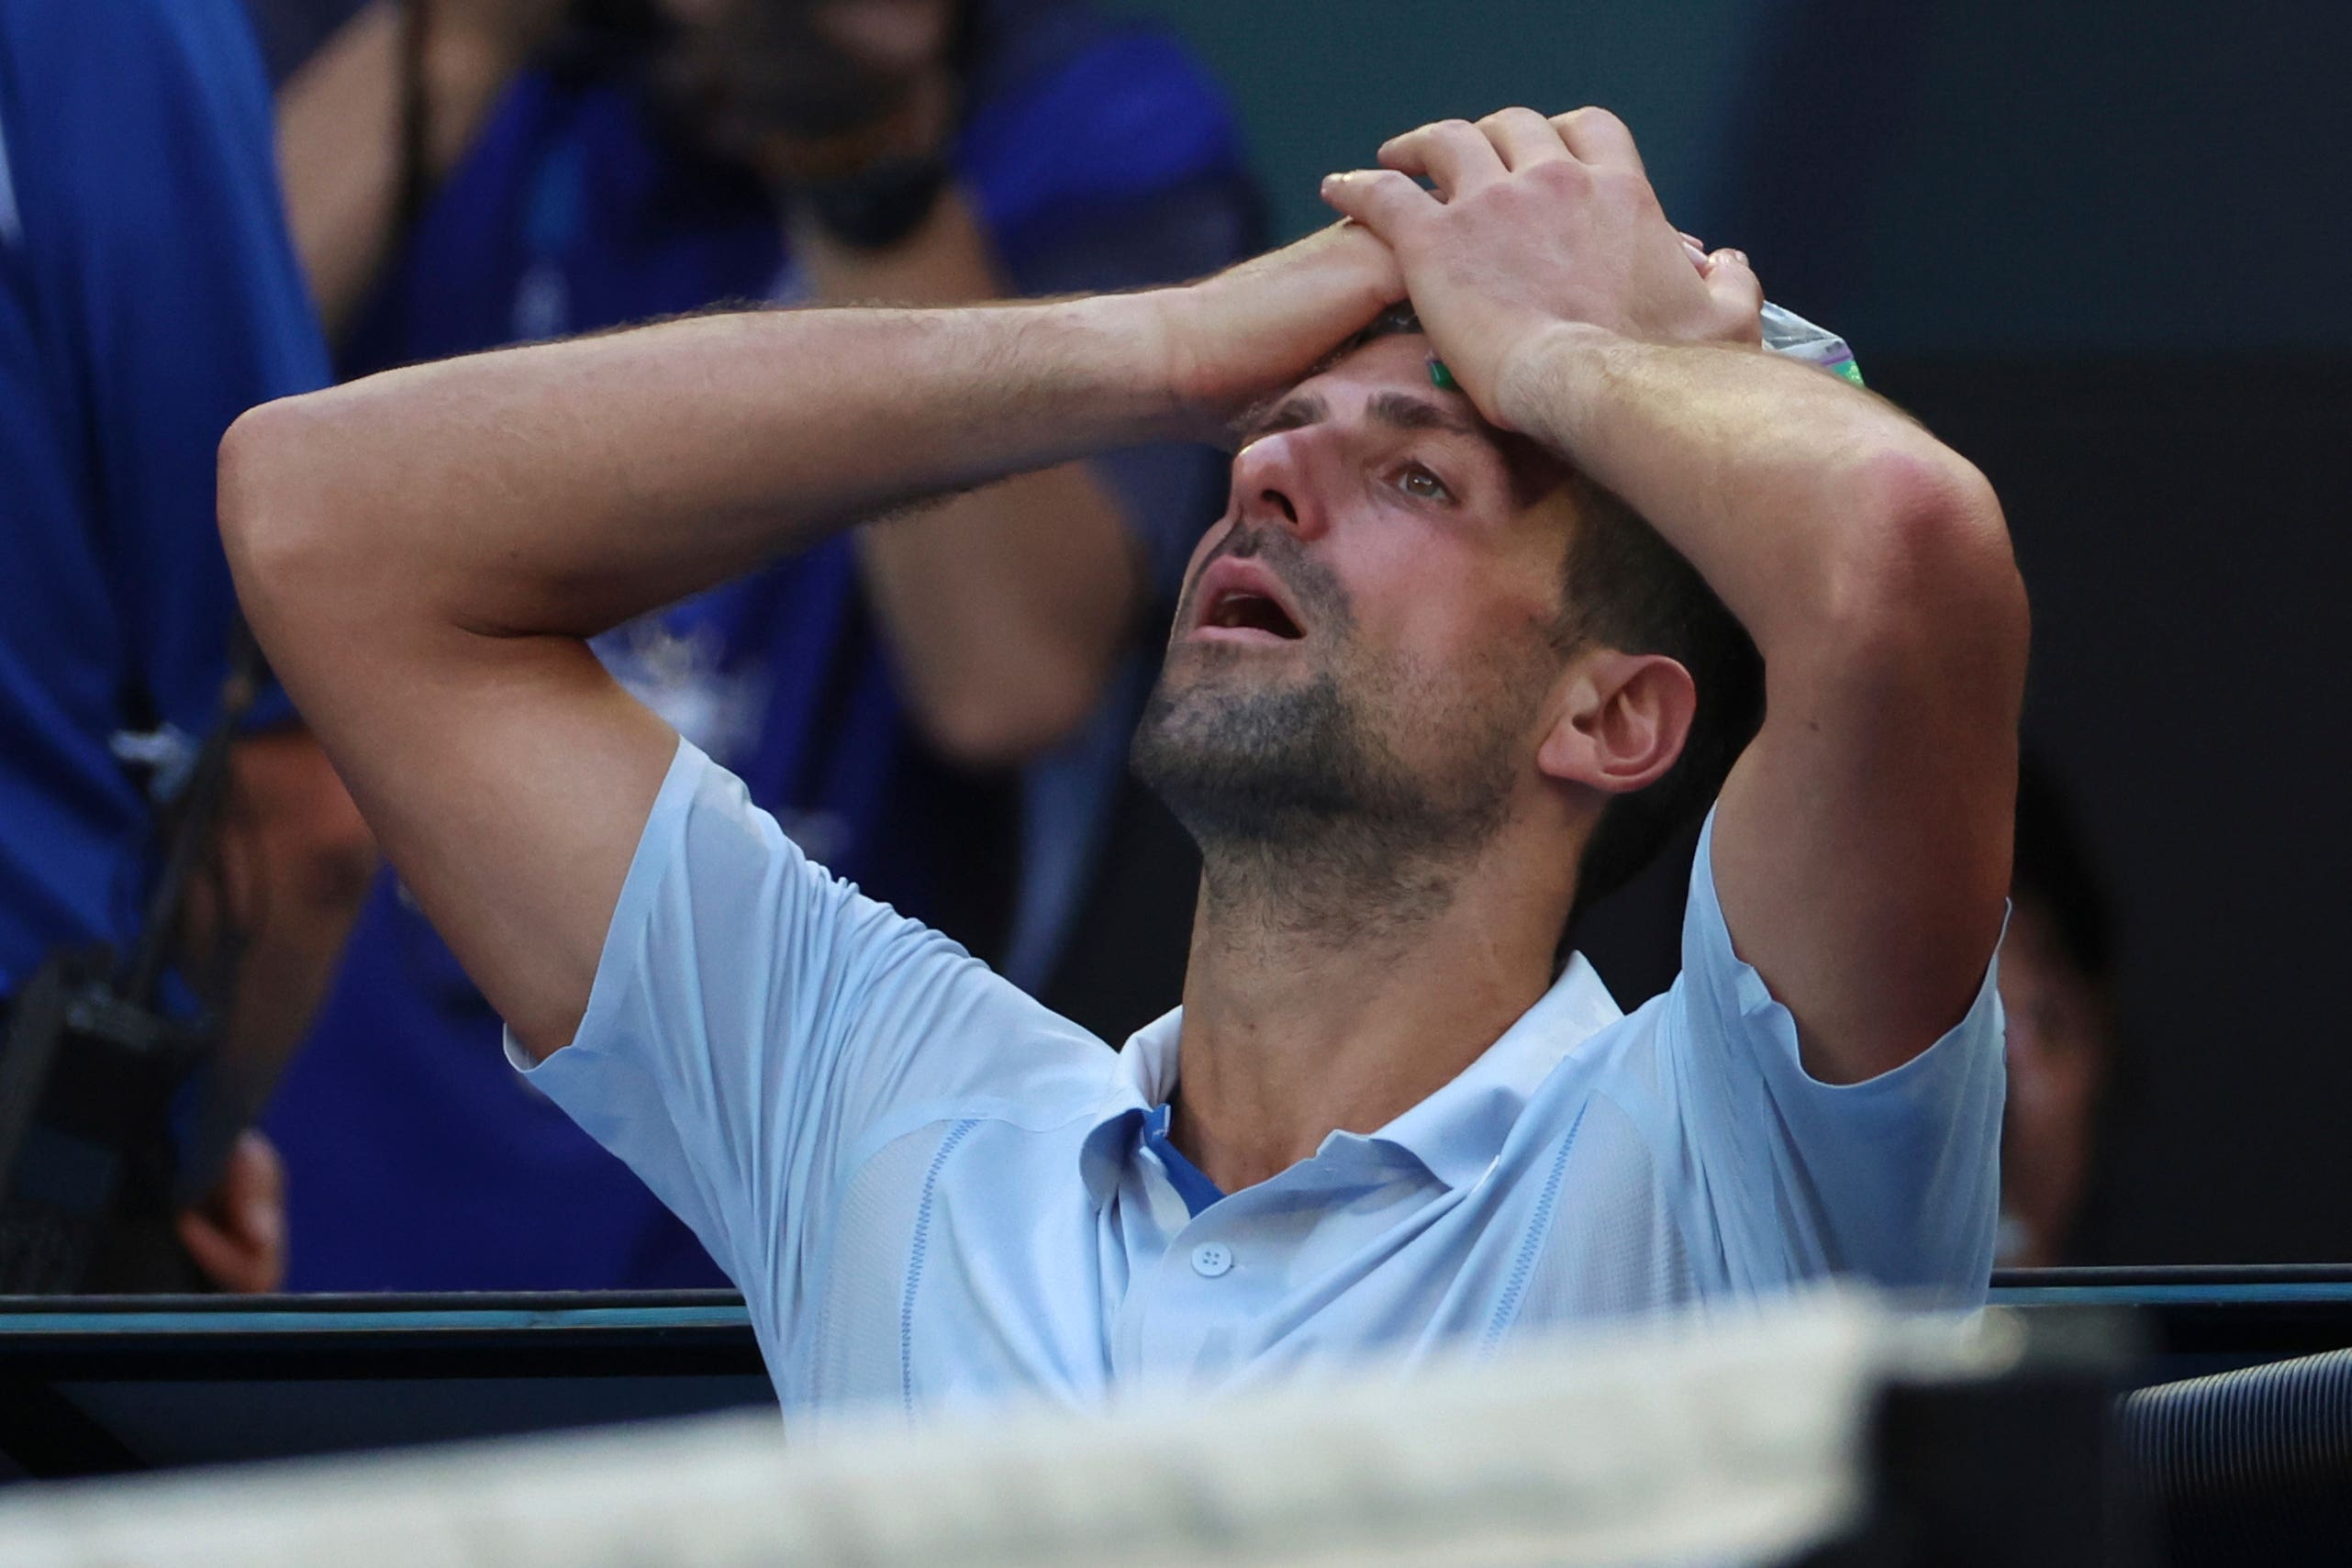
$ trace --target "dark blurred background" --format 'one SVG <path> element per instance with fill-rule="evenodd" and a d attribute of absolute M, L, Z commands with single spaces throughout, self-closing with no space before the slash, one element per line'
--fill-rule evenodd
<path fill-rule="evenodd" d="M 2085 1261 L 2299 1261 L 2352 1257 L 2352 1057 L 2326 995 L 2352 929 L 2339 892 L 2352 862 L 2336 743 L 2352 675 L 2337 637 L 2352 568 L 2344 500 L 2352 473 L 2352 295 L 2340 274 L 2352 249 L 2352 8 L 2332 0 L 2217 6 L 2167 0 L 2126 7 L 1951 0 L 1472 0 L 1300 5 L 1252 0 L 1121 0 L 1182 32 L 1231 89 L 1251 137 L 1279 239 L 1322 221 L 1314 183 L 1416 121 L 1522 102 L 1555 110 L 1590 101 L 1616 107 L 1639 135 L 1658 188 L 1684 228 L 1752 253 L 1775 299 L 1845 334 L 1872 382 L 1983 465 L 2004 497 L 2038 615 L 2027 740 L 2073 807 L 2114 912 L 2117 1062 L 2105 1173 L 2076 1254 Z M 1625 1001 L 1655 988 L 1672 876 L 1631 896 L 1593 942 Z M 347 5 L 253 0 L 275 71 L 287 69 Z"/>

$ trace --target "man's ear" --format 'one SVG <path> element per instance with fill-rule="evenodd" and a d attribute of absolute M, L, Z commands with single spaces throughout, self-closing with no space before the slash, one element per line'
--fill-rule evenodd
<path fill-rule="evenodd" d="M 1577 653 L 1565 675 L 1554 720 L 1537 753 L 1537 766 L 1545 775 L 1614 795 L 1636 792 L 1658 779 L 1678 759 L 1695 716 L 1696 694 L 1691 675 L 1678 661 L 1662 654 L 1636 654 L 1603 648 Z"/>

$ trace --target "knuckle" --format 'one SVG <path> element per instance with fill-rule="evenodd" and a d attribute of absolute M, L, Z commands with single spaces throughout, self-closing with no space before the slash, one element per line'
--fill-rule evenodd
<path fill-rule="evenodd" d="M 1421 187 L 1408 176 L 1395 172 L 1382 172 L 1367 181 L 1364 189 L 1363 198 L 1367 209 L 1379 216 L 1385 223 L 1410 217 L 1413 212 L 1413 198 L 1421 194 Z"/>
<path fill-rule="evenodd" d="M 1525 171 L 1523 177 L 1534 180 L 1544 188 L 1557 195 L 1583 195 L 1593 186 L 1593 174 L 1588 166 L 1573 160 L 1563 159 L 1539 164 Z"/>

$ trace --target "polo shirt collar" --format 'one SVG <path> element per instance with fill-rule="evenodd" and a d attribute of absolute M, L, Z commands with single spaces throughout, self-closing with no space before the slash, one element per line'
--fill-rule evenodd
<path fill-rule="evenodd" d="M 1098 1209 L 1109 1206 L 1116 1193 L 1122 1171 L 1139 1148 L 1143 1125 L 1151 1108 L 1166 1104 L 1175 1089 L 1182 1014 L 1180 1006 L 1136 1031 L 1115 1056 L 1104 1094 L 1097 1110 L 1097 1124 L 1083 1140 L 1081 1153 L 1082 1177 Z"/>
<path fill-rule="evenodd" d="M 1557 981 L 1479 1057 L 1453 1080 L 1371 1135 L 1332 1132 L 1321 1151 L 1352 1145 L 1388 1145 L 1411 1155 L 1449 1188 L 1471 1186 L 1487 1173 L 1537 1087 L 1569 1053 L 1623 1015 L 1596 973 L 1581 953 L 1573 955 Z M 1082 1142 L 1082 1175 L 1098 1207 L 1110 1203 L 1123 1169 L 1137 1149 L 1144 1118 L 1152 1108 L 1167 1103 L 1176 1084 L 1182 1011 L 1179 1006 L 1134 1033 L 1115 1058 L 1095 1126 Z"/>
<path fill-rule="evenodd" d="M 1411 1154 L 1450 1189 L 1470 1186 L 1486 1175 L 1535 1091 L 1567 1055 L 1623 1015 L 1591 965 L 1580 953 L 1575 954 L 1554 984 L 1482 1054 L 1453 1080 L 1374 1133 L 1366 1140 L 1398 1147 Z"/>

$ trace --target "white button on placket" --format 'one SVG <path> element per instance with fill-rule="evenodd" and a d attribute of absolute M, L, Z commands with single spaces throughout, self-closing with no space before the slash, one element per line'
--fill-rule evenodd
<path fill-rule="evenodd" d="M 1231 1249 L 1221 1243 L 1205 1242 L 1194 1247 L 1191 1255 L 1191 1262 L 1195 1272 L 1203 1278 L 1217 1278 L 1226 1273 L 1232 1268 L 1234 1260 Z"/>

